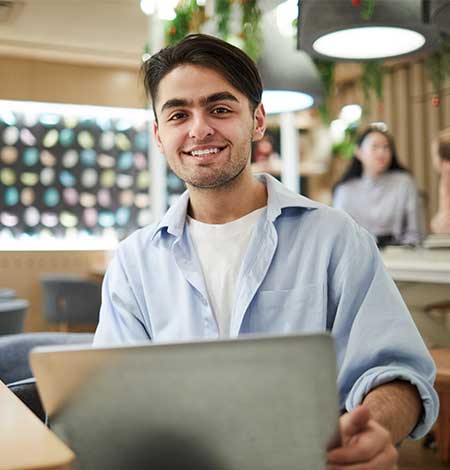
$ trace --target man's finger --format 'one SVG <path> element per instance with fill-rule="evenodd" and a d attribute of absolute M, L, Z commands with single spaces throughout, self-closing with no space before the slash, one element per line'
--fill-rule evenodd
<path fill-rule="evenodd" d="M 348 465 L 346 464 L 341 464 L 327 463 L 327 470 L 397 470 L 398 452 L 395 447 L 391 445 L 386 449 L 371 460 L 367 462 L 362 462 Z"/>
<path fill-rule="evenodd" d="M 342 416 L 340 420 L 340 424 L 341 434 L 345 444 L 345 440 L 359 433 L 365 429 L 370 419 L 370 412 L 367 406 L 363 405 L 360 405 L 354 409 L 350 412 Z"/>
<path fill-rule="evenodd" d="M 355 440 L 350 440 L 345 446 L 330 451 L 327 456 L 329 464 L 352 464 L 360 462 L 366 462 L 371 460 L 377 455 L 392 446 L 390 435 L 388 431 L 372 420 L 368 424 L 367 428 L 359 434 Z"/>

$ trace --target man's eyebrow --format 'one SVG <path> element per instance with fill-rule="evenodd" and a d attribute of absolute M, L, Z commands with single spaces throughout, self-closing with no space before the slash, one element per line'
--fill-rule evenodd
<path fill-rule="evenodd" d="M 184 107 L 188 106 L 191 102 L 188 102 L 187 100 L 176 98 L 167 101 L 162 105 L 161 110 L 161 114 L 164 110 L 173 108 L 178 107 Z"/>
<path fill-rule="evenodd" d="M 228 101 L 239 102 L 239 100 L 232 94 L 228 92 L 218 92 L 201 99 L 200 102 L 202 106 L 206 106 L 213 103 L 220 101 Z M 165 102 L 162 106 L 160 111 L 161 113 L 168 109 L 179 107 L 188 107 L 193 105 L 192 101 L 179 98 L 174 98 Z"/>
<path fill-rule="evenodd" d="M 230 101 L 239 102 L 239 100 L 232 94 L 228 92 L 218 92 L 207 97 L 206 99 L 202 100 L 202 104 L 205 105 L 211 104 L 218 101 Z"/>

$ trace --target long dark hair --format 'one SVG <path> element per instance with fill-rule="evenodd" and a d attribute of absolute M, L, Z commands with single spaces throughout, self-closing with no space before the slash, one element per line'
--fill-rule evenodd
<path fill-rule="evenodd" d="M 377 126 L 369 126 L 358 136 L 356 144 L 359 149 L 363 142 L 368 135 L 372 133 L 379 133 L 386 137 L 391 151 L 391 161 L 389 167 L 385 170 L 386 172 L 393 171 L 402 171 L 407 172 L 407 170 L 399 163 L 393 137 L 391 134 L 382 128 Z M 350 165 L 340 180 L 336 184 L 333 189 L 335 189 L 340 185 L 352 179 L 359 178 L 363 175 L 363 167 L 361 161 L 353 154 Z"/>

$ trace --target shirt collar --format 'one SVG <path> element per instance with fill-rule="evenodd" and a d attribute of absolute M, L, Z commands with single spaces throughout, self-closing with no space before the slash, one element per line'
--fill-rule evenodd
<path fill-rule="evenodd" d="M 283 209 L 291 207 L 310 210 L 319 208 L 321 204 L 295 193 L 290 190 L 273 177 L 264 173 L 254 175 L 266 185 L 268 194 L 267 209 L 267 217 L 272 223 L 280 215 Z M 152 236 L 153 240 L 159 232 L 165 229 L 170 234 L 178 238 L 182 236 L 184 228 L 189 200 L 189 194 L 187 189 L 174 204 L 168 210 L 154 230 Z"/>

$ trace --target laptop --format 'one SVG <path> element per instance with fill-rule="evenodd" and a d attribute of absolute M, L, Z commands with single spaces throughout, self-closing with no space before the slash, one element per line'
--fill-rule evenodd
<path fill-rule="evenodd" d="M 333 341 L 329 334 L 312 334 L 271 337 L 248 336 L 243 338 L 197 342 L 141 344 L 135 346 L 103 348 L 73 346 L 39 347 L 30 352 L 30 361 L 40 395 L 52 429 L 75 451 L 77 458 L 75 468 L 82 470 L 188 469 L 235 470 L 326 469 L 326 450 L 339 444 L 338 425 L 339 413 L 336 380 L 336 362 Z"/>

